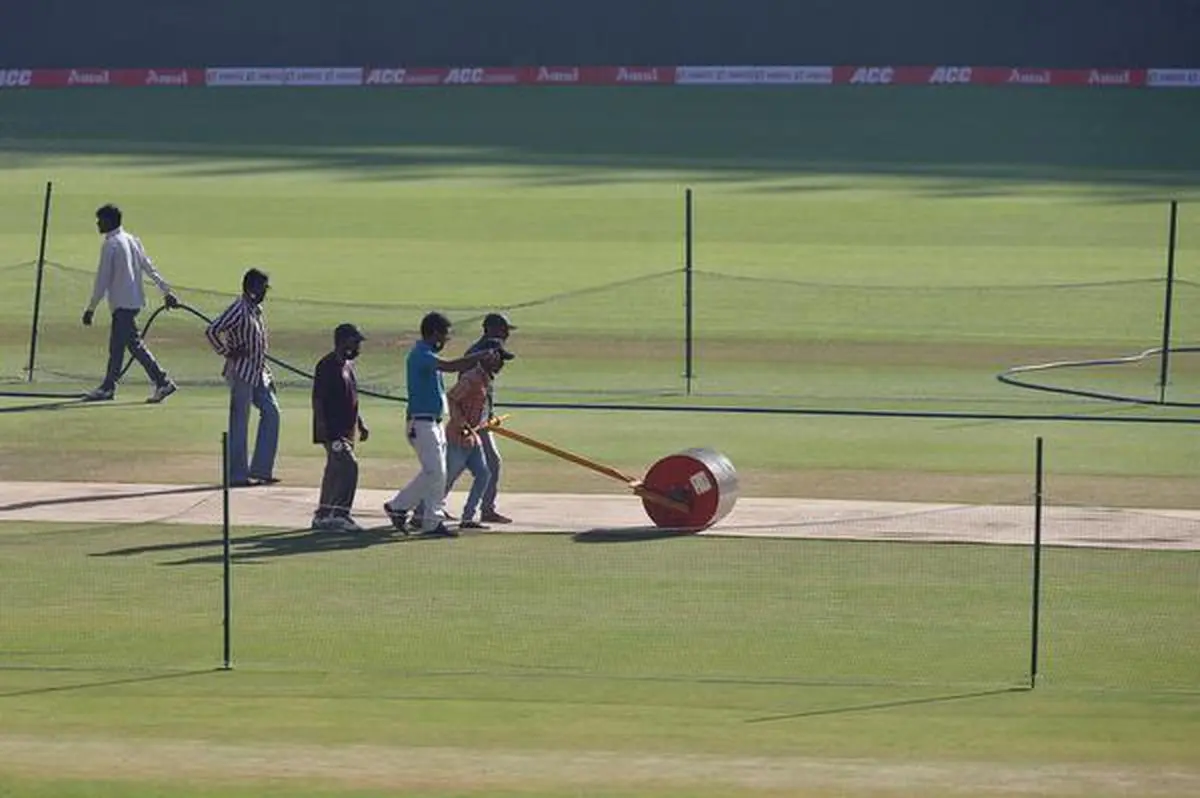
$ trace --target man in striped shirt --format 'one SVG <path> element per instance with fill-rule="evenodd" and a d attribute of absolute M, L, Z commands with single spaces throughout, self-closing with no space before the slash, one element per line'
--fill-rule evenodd
<path fill-rule="evenodd" d="M 105 377 L 101 385 L 84 396 L 87 401 L 113 400 L 126 349 L 139 362 L 155 386 L 147 402 L 158 403 L 176 391 L 176 387 L 144 344 L 137 328 L 136 317 L 146 303 L 141 277 L 147 274 L 164 295 L 165 305 L 175 307 L 178 303 L 169 285 L 155 268 L 140 240 L 122 227 L 122 212 L 116 205 L 108 204 L 96 210 L 97 228 L 104 238 L 92 295 L 82 318 L 84 326 L 91 326 L 97 305 L 106 297 L 112 313 L 109 342 L 109 358 Z"/>
<path fill-rule="evenodd" d="M 223 374 L 230 389 L 230 401 L 228 435 L 230 478 L 232 485 L 242 487 L 257 484 L 272 484 L 280 482 L 274 475 L 280 424 L 280 414 L 271 372 L 267 364 L 268 330 L 261 306 L 270 287 L 267 274 L 253 267 L 243 276 L 243 294 L 207 327 L 206 336 L 214 351 L 225 358 Z M 259 410 L 259 421 L 253 459 L 249 459 L 248 444 L 249 408 L 251 404 Z"/>

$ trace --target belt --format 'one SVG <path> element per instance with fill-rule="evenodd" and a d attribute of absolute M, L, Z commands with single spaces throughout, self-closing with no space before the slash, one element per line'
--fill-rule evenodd
<path fill-rule="evenodd" d="M 416 415 L 409 415 L 407 420 L 413 421 L 417 420 L 424 421 L 428 421 L 440 423 L 443 417 L 430 414 L 418 414 Z"/>

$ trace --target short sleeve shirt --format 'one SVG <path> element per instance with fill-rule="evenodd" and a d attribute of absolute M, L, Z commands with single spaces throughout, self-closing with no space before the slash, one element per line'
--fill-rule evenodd
<path fill-rule="evenodd" d="M 406 359 L 407 396 L 408 400 L 408 415 L 429 415 L 439 417 L 445 416 L 445 390 L 442 374 L 438 367 L 438 357 L 429 344 L 422 340 L 416 343 L 410 351 Z"/>

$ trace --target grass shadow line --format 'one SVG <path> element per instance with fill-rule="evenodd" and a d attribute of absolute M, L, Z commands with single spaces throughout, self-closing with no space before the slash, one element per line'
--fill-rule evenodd
<path fill-rule="evenodd" d="M 213 673 L 222 669 L 211 669 L 165 673 L 146 675 L 54 686 L 30 688 L 0 693 L 0 699 L 30 696 L 125 685 L 194 677 Z"/>
<path fill-rule="evenodd" d="M 618 543 L 641 542 L 692 536 L 695 531 L 647 526 L 640 527 L 616 528 L 596 528 L 572 534 L 572 541 L 579 543 Z"/>
<path fill-rule="evenodd" d="M 47 506 L 65 505 L 140 498 L 208 492 L 221 490 L 221 485 L 197 485 L 157 490 L 138 491 L 104 494 L 95 494 L 39 499 L 14 503 L 6 505 L 0 505 L 0 512 L 15 511 Z"/>
<path fill-rule="evenodd" d="M 1015 693 L 1026 693 L 1033 689 L 1027 686 L 1014 686 L 1003 688 L 918 698 L 879 702 L 821 709 L 746 719 L 745 723 L 752 724 L 774 722 L 824 716 L 854 713 L 921 705 L 944 703 Z"/>

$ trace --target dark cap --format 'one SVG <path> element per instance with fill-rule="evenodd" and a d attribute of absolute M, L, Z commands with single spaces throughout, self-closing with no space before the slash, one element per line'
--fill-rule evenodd
<path fill-rule="evenodd" d="M 350 339 L 362 341 L 367 339 L 354 324 L 348 323 L 342 323 L 335 328 L 334 335 L 335 342 Z"/>
<path fill-rule="evenodd" d="M 503 343 L 500 339 L 494 338 L 486 338 L 478 344 L 474 351 L 479 352 L 498 351 L 503 361 L 511 361 L 517 356 L 504 348 Z"/>
<path fill-rule="evenodd" d="M 482 323 L 483 328 L 496 327 L 502 326 L 512 330 L 519 329 L 512 324 L 506 315 L 498 312 L 491 312 L 484 316 Z"/>

